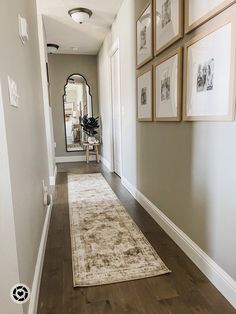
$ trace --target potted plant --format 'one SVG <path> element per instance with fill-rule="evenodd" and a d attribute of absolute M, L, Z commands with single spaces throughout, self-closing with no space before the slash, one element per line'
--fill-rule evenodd
<path fill-rule="evenodd" d="M 98 132 L 95 130 L 99 128 L 99 126 L 98 121 L 99 117 L 93 118 L 95 117 L 88 117 L 87 113 L 86 115 L 83 116 L 81 125 L 83 129 L 83 130 L 88 136 L 88 143 L 93 144 L 98 142 L 95 137 L 95 136 Z"/>

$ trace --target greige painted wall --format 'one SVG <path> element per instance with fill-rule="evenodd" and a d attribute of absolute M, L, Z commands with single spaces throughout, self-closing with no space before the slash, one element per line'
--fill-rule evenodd
<path fill-rule="evenodd" d="M 236 122 L 148 122 L 136 123 L 135 64 L 135 36 L 133 32 L 136 20 L 148 1 L 144 0 L 124 0 L 124 1 L 110 32 L 103 44 L 99 53 L 99 91 L 100 105 L 103 124 L 103 148 L 102 153 L 107 161 L 111 163 L 111 116 L 109 54 L 111 47 L 119 36 L 121 55 L 121 95 L 122 117 L 123 176 L 136 187 L 195 242 L 218 264 L 231 276 L 236 280 L 236 248 L 235 244 L 236 234 L 235 222 L 236 218 L 236 195 L 235 191 L 236 183 Z M 199 31 L 209 28 L 219 20 L 219 16 L 174 45 L 158 57 L 181 45 Z M 236 13 L 236 6 L 232 6 L 221 15 Z M 132 122 L 135 118 L 135 131 Z"/>
<path fill-rule="evenodd" d="M 83 154 L 79 152 L 66 152 L 65 139 L 64 119 L 63 108 L 63 103 L 62 99 L 64 92 L 64 87 L 66 83 L 67 78 L 71 75 L 75 73 L 83 75 L 86 79 L 88 84 L 89 84 L 93 101 L 93 112 L 94 116 L 97 116 L 99 111 L 98 108 L 98 98 L 97 75 L 97 57 L 88 55 L 65 55 L 60 54 L 56 55 L 49 55 L 49 62 L 50 84 L 50 91 L 52 107 L 52 111 L 54 132 L 54 136 L 56 144 L 56 157 L 67 156 L 75 156 Z"/>
<path fill-rule="evenodd" d="M 236 195 L 235 191 L 236 183 L 236 122 L 162 122 L 154 123 L 137 123 L 137 188 L 145 195 L 212 258 L 218 264 L 236 280 L 236 247 L 235 243 L 236 235 L 235 223 L 236 219 Z M 217 23 L 221 16 L 236 13 L 236 6 L 233 6 L 215 19 L 209 22 L 173 46 L 178 47 L 198 32 L 207 29 Z M 136 0 L 136 17 L 137 19 L 147 1 L 143 0 Z M 174 48 L 172 47 L 158 57 L 160 58 Z"/>
<path fill-rule="evenodd" d="M 45 216 L 45 209 L 43 205 L 42 180 L 47 184 L 49 179 L 46 150 L 46 141 L 40 69 L 36 11 L 35 1 L 21 0 L 0 1 L 0 35 L 1 41 L 0 64 L 0 74 L 2 85 L 4 111 L 6 127 L 7 146 L 9 158 L 10 178 L 14 216 L 19 273 L 20 281 L 31 287 L 33 278 L 38 250 Z M 19 108 L 10 107 L 7 80 L 8 75 L 14 79 L 18 86 L 19 100 Z M 27 18 L 29 29 L 29 42 L 22 46 L 18 33 L 18 13 Z M 13 246 L 9 239 L 5 239 L 5 246 Z M 10 264 L 9 268 L 1 269 L 2 271 L 11 273 Z M 24 305 L 24 312 L 26 313 L 28 304 Z M 1 312 L 7 313 L 0 305 Z M 0 283 L 4 286 L 4 281 Z"/>
<path fill-rule="evenodd" d="M 0 250 L 1 254 L 0 263 L 0 282 L 2 283 L 0 287 L 0 293 L 1 297 L 0 302 L 0 308 L 5 312 L 11 314 L 23 314 L 23 307 L 12 302 L 9 296 L 9 292 L 14 285 L 19 281 L 19 275 L 17 251 L 16 245 L 15 228 L 11 186 L 10 175 L 8 152 L 6 134 L 6 130 L 1 89 L 1 81 L 0 84 L 0 157 L 0 218 Z M 6 238 L 7 240 L 7 246 L 6 243 Z"/>

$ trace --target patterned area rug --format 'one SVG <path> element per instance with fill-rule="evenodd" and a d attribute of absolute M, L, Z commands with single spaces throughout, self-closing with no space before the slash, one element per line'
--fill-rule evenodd
<path fill-rule="evenodd" d="M 68 181 L 69 206 L 70 214 L 70 223 L 72 250 L 72 256 L 73 276 L 74 286 L 93 286 L 126 281 L 150 277 L 164 274 L 170 272 L 143 234 L 134 222 L 120 202 L 104 178 L 101 174 L 90 174 L 80 175 L 70 174 Z"/>

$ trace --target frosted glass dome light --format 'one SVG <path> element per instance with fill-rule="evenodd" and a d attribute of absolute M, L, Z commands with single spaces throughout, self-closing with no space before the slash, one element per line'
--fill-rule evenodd
<path fill-rule="evenodd" d="M 71 17 L 76 23 L 82 24 L 88 20 L 92 15 L 92 11 L 88 9 L 84 8 L 77 8 L 70 10 L 68 13 Z"/>
<path fill-rule="evenodd" d="M 47 44 L 47 50 L 49 54 L 52 54 L 57 53 L 58 49 L 59 49 L 59 45 L 55 44 Z"/>

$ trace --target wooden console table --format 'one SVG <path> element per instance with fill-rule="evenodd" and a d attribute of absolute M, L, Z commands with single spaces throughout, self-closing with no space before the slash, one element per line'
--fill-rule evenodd
<path fill-rule="evenodd" d="M 83 142 L 83 145 L 85 149 L 86 157 L 86 162 L 89 163 L 89 156 L 92 155 L 96 155 L 96 160 L 98 164 L 100 162 L 98 148 L 100 145 L 100 143 L 97 143 L 91 144 L 87 142 Z M 90 149 L 88 149 L 92 146 L 94 149 L 94 151 L 90 151 Z"/>

